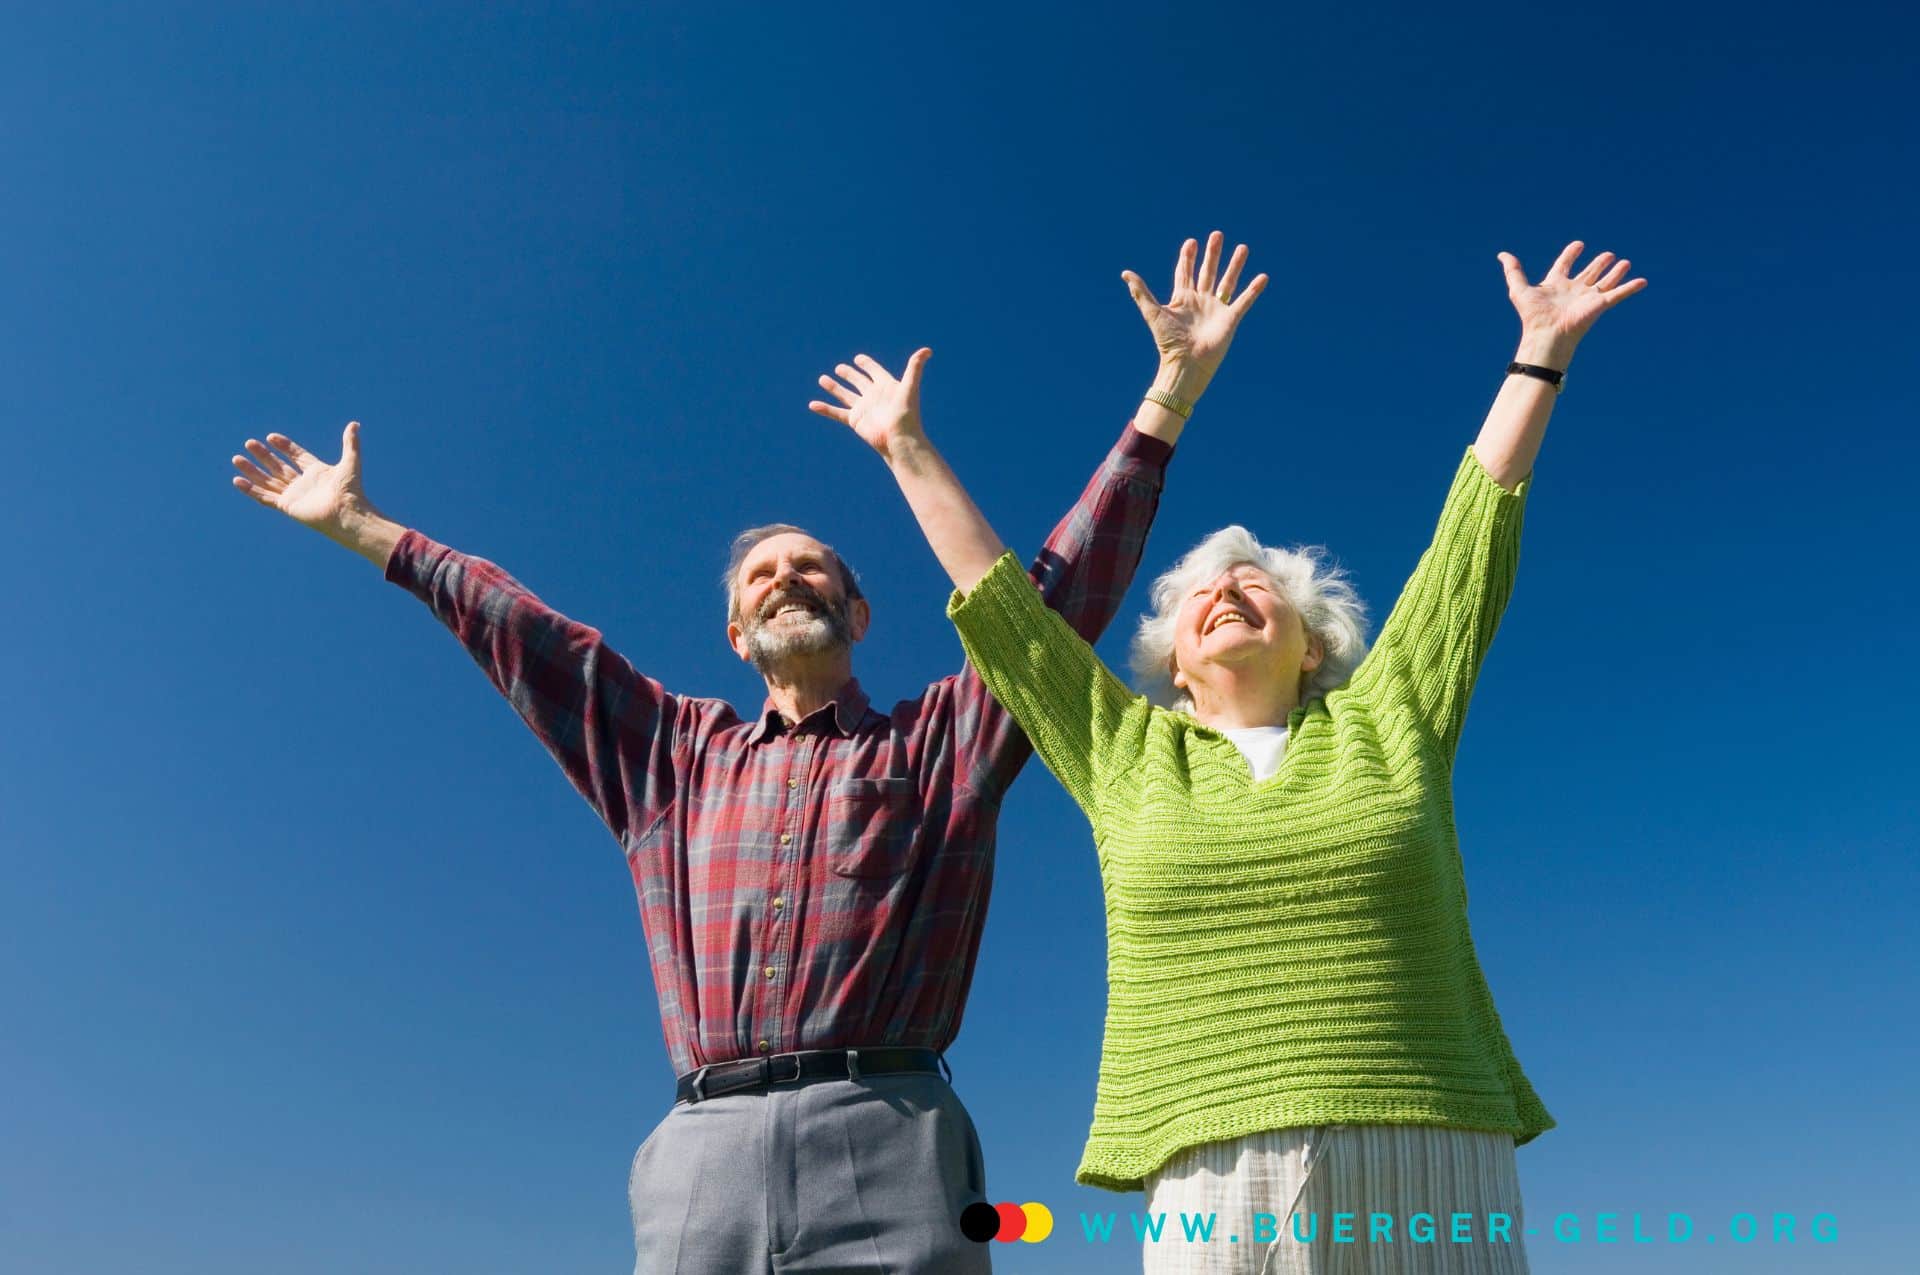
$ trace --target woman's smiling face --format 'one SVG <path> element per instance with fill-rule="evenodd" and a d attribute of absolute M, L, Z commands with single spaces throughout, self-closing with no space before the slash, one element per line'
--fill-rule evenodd
<path fill-rule="evenodd" d="M 1311 645 L 1303 622 L 1282 591 L 1263 569 L 1250 563 L 1240 563 L 1197 585 L 1180 604 L 1174 633 L 1173 680 L 1175 686 L 1188 691 L 1195 676 L 1206 682 L 1209 667 L 1231 667 L 1257 661 L 1271 664 L 1275 671 L 1297 682 L 1307 663 Z"/>

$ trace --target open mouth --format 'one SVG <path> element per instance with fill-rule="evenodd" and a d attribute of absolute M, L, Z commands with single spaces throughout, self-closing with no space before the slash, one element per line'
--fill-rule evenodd
<path fill-rule="evenodd" d="M 823 608 L 808 601 L 797 599 L 788 599 L 779 603 L 770 611 L 762 613 L 763 623 L 796 614 L 809 619 L 818 618 L 823 614 Z"/>
<path fill-rule="evenodd" d="M 1235 611 L 1226 611 L 1217 615 L 1210 620 L 1203 631 L 1203 636 L 1210 635 L 1229 624 L 1240 624 L 1249 627 L 1253 627 L 1251 619 L 1243 614 Z"/>

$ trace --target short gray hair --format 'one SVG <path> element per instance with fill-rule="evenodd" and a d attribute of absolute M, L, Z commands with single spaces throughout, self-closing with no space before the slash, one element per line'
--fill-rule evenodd
<path fill-rule="evenodd" d="M 1154 582 L 1151 592 L 1152 613 L 1142 617 L 1132 643 L 1130 663 L 1137 689 L 1155 703 L 1190 712 L 1192 698 L 1173 684 L 1171 670 L 1178 610 L 1191 589 L 1236 565 L 1252 565 L 1267 575 L 1301 618 L 1310 640 L 1317 638 L 1325 654 L 1319 666 L 1303 677 L 1299 701 L 1304 705 L 1346 682 L 1367 652 L 1365 606 L 1346 575 L 1320 546 L 1302 546 L 1291 549 L 1263 546 L 1246 528 L 1233 524 L 1207 536 Z"/>
<path fill-rule="evenodd" d="M 799 534 L 815 539 L 806 529 L 790 524 L 777 523 L 758 526 L 741 531 L 732 539 L 728 563 L 721 584 L 726 597 L 729 621 L 737 619 L 737 574 L 747 555 L 761 542 L 780 534 Z M 821 542 L 835 562 L 848 603 L 864 597 L 857 574 L 833 547 Z"/>

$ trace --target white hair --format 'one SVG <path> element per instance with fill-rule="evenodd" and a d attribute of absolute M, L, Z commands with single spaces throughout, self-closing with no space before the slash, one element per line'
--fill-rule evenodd
<path fill-rule="evenodd" d="M 1155 703 L 1191 712 L 1192 698 L 1173 684 L 1172 669 L 1178 611 L 1191 590 L 1232 567 L 1244 564 L 1256 567 L 1267 576 L 1301 618 L 1310 641 L 1317 639 L 1325 654 L 1320 664 L 1301 678 L 1300 703 L 1304 705 L 1346 682 L 1367 652 L 1365 606 L 1342 569 L 1332 563 L 1323 547 L 1303 545 L 1292 550 L 1262 545 L 1246 528 L 1233 524 L 1207 536 L 1154 582 L 1151 592 L 1152 613 L 1142 617 L 1132 643 L 1130 663 L 1137 689 Z"/>

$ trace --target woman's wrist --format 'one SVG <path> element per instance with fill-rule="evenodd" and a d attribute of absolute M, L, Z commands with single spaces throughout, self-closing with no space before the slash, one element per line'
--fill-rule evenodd
<path fill-rule="evenodd" d="M 1133 421 L 1134 427 L 1142 433 L 1170 445 L 1177 444 L 1195 401 L 1205 389 L 1205 379 L 1195 379 L 1190 370 L 1175 365 L 1163 364 L 1136 410 Z M 1175 410 L 1167 405 L 1167 400 L 1184 405 L 1183 410 Z"/>
<path fill-rule="evenodd" d="M 1163 362 L 1160 366 L 1150 388 L 1172 396 L 1189 403 L 1196 403 L 1204 393 L 1211 379 L 1211 370 L 1201 369 L 1189 363 L 1177 362 Z"/>
<path fill-rule="evenodd" d="M 1524 330 L 1513 361 L 1546 367 L 1559 371 L 1567 370 L 1579 341 L 1578 337 L 1555 331 Z"/>
<path fill-rule="evenodd" d="M 899 430 L 887 436 L 876 449 L 889 467 L 897 471 L 922 472 L 930 459 L 939 460 L 939 454 L 923 430 Z"/>

